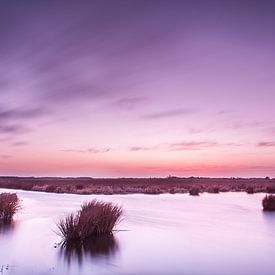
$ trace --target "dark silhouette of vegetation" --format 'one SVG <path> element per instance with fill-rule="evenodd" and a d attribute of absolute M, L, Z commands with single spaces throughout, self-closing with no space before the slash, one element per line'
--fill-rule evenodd
<path fill-rule="evenodd" d="M 209 187 L 207 190 L 208 193 L 212 193 L 215 194 L 219 193 L 220 189 L 219 191 L 219 187 L 213 186 L 214 187 Z"/>
<path fill-rule="evenodd" d="M 61 235 L 65 242 L 70 241 L 82 241 L 86 240 L 91 237 L 106 235 L 112 234 L 113 229 L 120 220 L 122 215 L 122 209 L 118 206 L 108 202 L 101 202 L 94 200 L 83 204 L 80 209 L 77 213 L 73 213 L 60 220 L 57 224 L 58 229 L 58 233 Z"/>
<path fill-rule="evenodd" d="M 254 188 L 252 187 L 247 187 L 246 191 L 248 195 L 249 194 L 254 194 Z"/>
<path fill-rule="evenodd" d="M 53 186 L 49 185 L 51 186 L 46 186 L 45 190 L 46 192 L 50 192 L 51 193 L 56 191 L 56 187 L 54 186 Z"/>
<path fill-rule="evenodd" d="M 117 194 L 132 194 L 136 193 L 151 194 L 158 194 L 169 193 L 173 194 L 180 193 L 188 193 L 193 188 L 199 188 L 201 193 L 205 192 L 216 193 L 217 189 L 221 192 L 246 192 L 248 187 L 252 187 L 255 193 L 263 192 L 270 193 L 275 193 L 275 178 L 266 179 L 264 178 L 218 178 L 196 177 L 185 177 L 187 178 L 170 176 L 165 178 L 118 178 L 114 179 L 106 178 L 90 178 L 86 177 L 74 178 L 60 178 L 56 177 L 50 178 L 44 177 L 40 178 L 30 177 L 0 177 L 0 188 L 19 189 L 47 192 L 64 193 L 89 194 L 104 194 L 108 195 Z"/>
<path fill-rule="evenodd" d="M 199 188 L 195 187 L 193 189 L 192 187 L 189 191 L 189 194 L 193 196 L 199 196 L 200 190 Z"/>
<path fill-rule="evenodd" d="M 13 193 L 1 193 L 0 196 L 0 222 L 5 223 L 10 223 L 12 220 L 14 214 L 16 214 L 20 207 L 20 202 L 18 197 L 17 194 Z"/>
<path fill-rule="evenodd" d="M 275 195 L 266 195 L 263 200 L 262 203 L 264 212 L 265 211 L 275 211 Z"/>
<path fill-rule="evenodd" d="M 275 192 L 275 186 L 269 186 L 266 188 L 266 192 L 269 193 L 274 194 Z"/>

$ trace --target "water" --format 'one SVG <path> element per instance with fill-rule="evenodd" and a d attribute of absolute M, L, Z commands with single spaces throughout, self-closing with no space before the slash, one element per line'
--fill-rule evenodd
<path fill-rule="evenodd" d="M 91 195 L 55 194 L 25 191 L 16 191 L 22 200 L 23 209 L 15 218 L 15 224 L 9 228 L 0 228 L 0 274 L 24 275 L 37 274 L 45 275 L 56 274 L 77 275 L 92 274 L 229 274 L 274 274 L 275 270 L 274 252 L 275 242 L 275 213 L 266 213 L 262 211 L 261 202 L 264 194 L 249 195 L 242 193 L 203 194 L 199 197 L 193 197 L 186 194 L 173 195 L 169 194 L 159 195 Z M 83 201 L 87 201 L 94 198 L 115 203 L 123 206 L 125 212 L 124 218 L 118 227 L 119 231 L 115 232 L 114 238 L 93 241 L 82 250 L 76 247 L 64 248 L 57 245 L 62 239 L 55 233 L 56 227 L 55 222 L 67 213 L 77 210 Z M 2 193 L 8 190 L 0 189 Z"/>

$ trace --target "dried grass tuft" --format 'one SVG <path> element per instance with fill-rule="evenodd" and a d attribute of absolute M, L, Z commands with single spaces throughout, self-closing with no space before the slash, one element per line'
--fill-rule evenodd
<path fill-rule="evenodd" d="M 82 205 L 80 210 L 76 213 L 71 214 L 62 219 L 57 223 L 58 231 L 59 235 L 61 235 L 64 241 L 78 240 L 82 241 L 91 237 L 104 235 L 111 234 L 115 225 L 119 222 L 122 215 L 122 208 L 118 206 L 108 202 L 100 202 L 94 199 L 93 201 L 85 203 Z"/>

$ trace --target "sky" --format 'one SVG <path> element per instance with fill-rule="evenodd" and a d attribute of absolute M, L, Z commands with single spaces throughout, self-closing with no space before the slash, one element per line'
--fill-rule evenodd
<path fill-rule="evenodd" d="M 143 177 L 162 177 L 167 176 L 256 177 L 275 176 L 275 1 L 183 1 L 163 0 L 69 1 L 27 1 L 1 1 L 0 6 L 0 175 L 37 176 Z"/>

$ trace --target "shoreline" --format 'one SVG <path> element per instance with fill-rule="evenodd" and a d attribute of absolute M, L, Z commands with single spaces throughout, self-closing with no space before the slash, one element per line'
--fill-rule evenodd
<path fill-rule="evenodd" d="M 13 189 L 32 191 L 39 191 L 53 193 L 59 193 L 78 194 L 82 195 L 95 194 L 111 195 L 115 194 L 119 195 L 124 194 L 163 194 L 167 193 L 174 194 L 189 193 L 189 191 L 195 188 L 199 190 L 199 193 L 239 192 L 256 193 L 275 193 L 275 179 L 265 178 L 214 178 L 192 177 L 185 178 L 179 177 L 170 177 L 172 176 L 164 178 L 89 178 L 85 177 L 81 178 L 38 177 L 0 177 L 0 188 Z"/>

